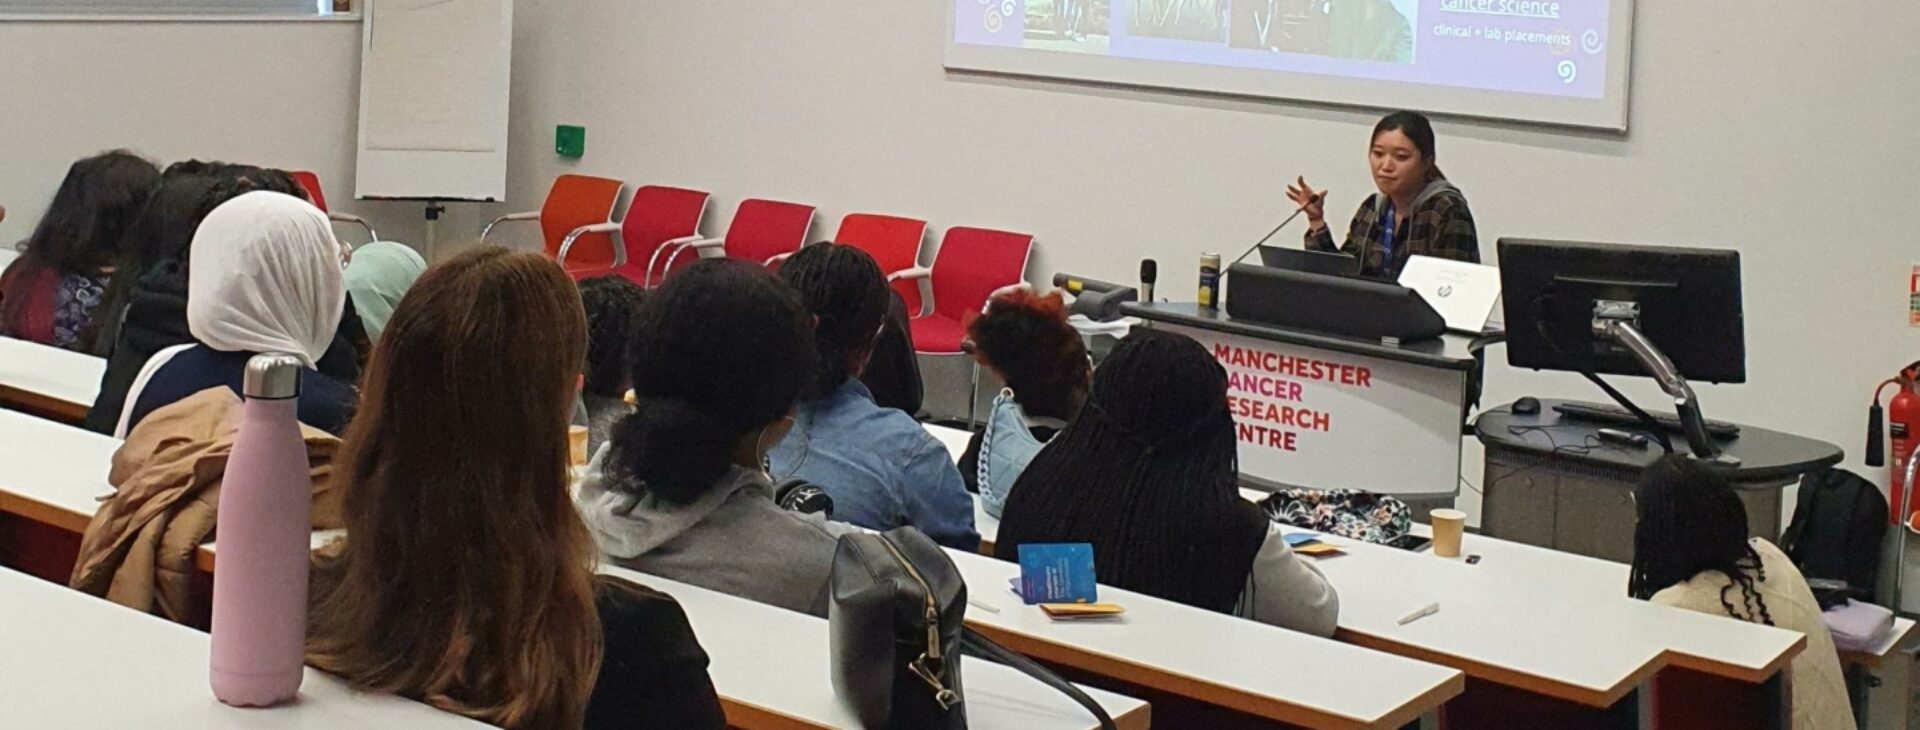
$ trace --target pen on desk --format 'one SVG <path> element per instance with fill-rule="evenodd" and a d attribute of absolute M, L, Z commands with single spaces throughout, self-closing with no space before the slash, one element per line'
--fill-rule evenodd
<path fill-rule="evenodd" d="M 968 598 L 968 604 L 973 607 L 995 614 L 1000 613 L 1000 609 L 992 605 L 986 604 L 974 599 Z"/>
<path fill-rule="evenodd" d="M 1398 625 L 1404 626 L 1421 619 L 1438 613 L 1440 609 L 1440 604 L 1436 602 L 1419 609 L 1399 619 Z"/>

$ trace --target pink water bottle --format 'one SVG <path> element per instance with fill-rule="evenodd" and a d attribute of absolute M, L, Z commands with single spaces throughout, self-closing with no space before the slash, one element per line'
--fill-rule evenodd
<path fill-rule="evenodd" d="M 268 706 L 294 699 L 303 678 L 309 564 L 311 487 L 307 454 L 296 416 L 302 363 L 291 355 L 263 354 L 249 359 L 244 376 L 241 421 L 223 482 L 216 535 L 217 558 L 212 601 L 210 679 L 215 697 L 234 706 Z"/>

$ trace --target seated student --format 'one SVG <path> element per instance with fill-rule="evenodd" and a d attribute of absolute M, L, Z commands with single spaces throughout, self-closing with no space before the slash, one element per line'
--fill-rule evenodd
<path fill-rule="evenodd" d="M 105 357 L 113 353 L 129 298 L 138 280 L 160 262 L 184 252 L 199 221 L 209 211 L 202 206 L 218 180 L 197 164 L 175 163 L 166 169 L 124 235 L 114 266 L 116 273 L 107 286 L 83 337 L 94 341 L 93 353 Z"/>
<path fill-rule="evenodd" d="M 1796 631 L 1807 635 L 1807 647 L 1788 667 L 1794 730 L 1855 728 L 1855 721 L 1834 643 L 1810 588 L 1788 556 L 1766 539 L 1749 538 L 1745 507 L 1723 478 L 1706 466 L 1686 456 L 1672 456 L 1649 466 L 1634 494 L 1638 514 L 1629 595 L 1652 602 Z"/>
<path fill-rule="evenodd" d="M 616 424 L 610 444 L 592 460 L 577 500 L 604 556 L 618 565 L 797 611 L 825 616 L 828 581 L 838 536 L 851 528 L 777 506 L 764 465 L 767 450 L 792 427 L 792 413 L 813 357 L 809 315 L 796 293 L 758 265 L 737 260 L 703 260 L 674 275 L 647 296 L 634 327 L 630 369 L 637 400 L 635 413 Z"/>
<path fill-rule="evenodd" d="M 587 355 L 581 401 L 587 416 L 589 432 L 589 453 L 597 452 L 609 438 L 614 425 L 633 411 L 624 396 L 632 387 L 627 357 L 634 321 L 645 293 L 640 286 L 621 276 L 610 275 L 586 279 L 579 284 L 580 297 L 586 312 L 588 333 Z"/>
<path fill-rule="evenodd" d="M 424 259 L 411 248 L 403 244 L 387 241 L 376 241 L 364 245 L 355 250 L 344 274 L 346 288 L 365 335 L 367 347 L 377 343 L 399 301 L 414 283 L 428 268 Z"/>
<path fill-rule="evenodd" d="M 127 393 L 139 372 L 154 354 L 169 347 L 195 342 L 187 324 L 188 254 L 199 223 L 218 205 L 246 193 L 264 190 L 293 195 L 303 195 L 298 185 L 282 172 L 240 165 L 187 161 L 171 165 L 123 250 L 128 255 L 108 291 L 106 304 L 109 321 L 95 320 L 114 331 L 102 330 L 100 337 L 112 341 L 98 394 L 82 425 L 101 434 L 112 434 L 124 410 Z M 321 371 L 347 382 L 357 377 L 357 372 L 340 372 L 323 366 Z"/>
<path fill-rule="evenodd" d="M 1236 428 L 1226 408 L 1227 374 L 1204 347 L 1184 336 L 1151 330 L 1134 330 L 1095 372 L 1091 394 L 1075 420 L 1028 465 L 1008 499 L 995 548 L 996 558 L 1017 561 L 1019 545 L 1031 543 L 1091 543 L 1100 583 L 1321 636 L 1332 636 L 1337 624 L 1338 598 L 1319 570 L 1295 554 L 1258 508 L 1238 495 Z"/>
<path fill-rule="evenodd" d="M 251 192 L 221 204 L 198 226 L 191 252 L 186 317 L 195 342 L 163 349 L 149 360 L 130 387 L 115 435 L 123 438 L 150 412 L 208 388 L 224 384 L 238 394 L 247 360 L 257 353 L 274 352 L 292 354 L 305 365 L 297 413 L 301 422 L 334 434 L 342 433 L 357 399 L 352 385 L 311 369 L 332 342 L 344 312 L 346 296 L 341 268 L 341 250 L 326 216 L 305 201 L 281 193 Z"/>
<path fill-rule="evenodd" d="M 345 439 L 340 457 L 347 539 L 322 549 L 313 566 L 307 661 L 364 689 L 394 693 L 507 728 L 721 728 L 724 721 L 702 651 L 684 613 L 670 596 L 593 573 L 593 541 L 568 499 L 566 420 L 585 339 L 583 317 L 571 282 L 557 265 L 540 255 L 484 247 L 461 255 L 427 274 L 398 307 L 367 371 L 369 402 Z"/>
<path fill-rule="evenodd" d="M 833 500 L 833 519 L 878 531 L 911 525 L 942 545 L 976 551 L 980 543 L 975 527 L 972 501 L 948 450 L 907 413 L 879 406 L 857 376 L 865 368 L 888 308 L 890 289 L 873 258 L 858 249 L 830 242 L 806 246 L 783 263 L 779 275 L 798 291 L 817 321 L 814 331 L 817 362 L 808 368 L 812 376 L 791 430 L 768 455 L 772 474 L 778 479 L 799 478 L 821 487 Z"/>
<path fill-rule="evenodd" d="M 986 312 L 967 325 L 974 356 L 1008 385 L 993 403 L 984 429 L 974 434 L 960 461 L 960 472 L 971 490 L 979 493 L 985 512 L 995 517 L 1001 517 L 1007 494 L 1031 459 L 1079 412 L 1091 384 L 1092 368 L 1085 344 L 1078 332 L 1069 324 L 1061 295 L 1057 292 L 1043 296 L 1023 288 L 989 301 Z"/>
<path fill-rule="evenodd" d="M 917 414 L 923 405 L 924 385 L 911 335 L 910 315 L 903 299 L 897 292 L 890 291 L 888 311 L 867 367 L 859 376 L 861 381 L 872 392 L 875 402 L 883 407 L 897 409 L 911 416 Z"/>
<path fill-rule="evenodd" d="M 93 352 L 95 343 L 83 337 L 115 270 L 114 265 L 125 234 L 160 177 L 154 164 L 127 151 L 114 151 L 74 162 L 43 217 L 22 247 L 22 254 L 0 274 L 0 335 L 83 352 Z"/>

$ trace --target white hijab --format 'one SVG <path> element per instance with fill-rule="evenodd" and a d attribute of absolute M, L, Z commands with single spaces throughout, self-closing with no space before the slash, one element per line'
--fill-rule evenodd
<path fill-rule="evenodd" d="M 342 268 L 342 251 L 326 215 L 310 204 L 285 194 L 260 191 L 241 195 L 215 208 L 197 228 L 190 250 L 187 314 L 189 329 L 197 341 L 221 352 L 291 353 L 311 369 L 334 340 L 347 297 Z"/>
<path fill-rule="evenodd" d="M 343 251 L 326 216 L 307 202 L 281 193 L 258 191 L 239 196 L 216 207 L 197 228 L 190 249 L 187 313 L 189 331 L 200 344 L 225 352 L 284 353 L 297 357 L 307 367 L 313 367 L 331 344 L 344 311 L 347 296 L 342 269 Z M 191 344 L 162 349 L 147 361 L 129 390 L 114 436 L 125 439 L 131 414 L 146 384 L 160 368 Z"/>

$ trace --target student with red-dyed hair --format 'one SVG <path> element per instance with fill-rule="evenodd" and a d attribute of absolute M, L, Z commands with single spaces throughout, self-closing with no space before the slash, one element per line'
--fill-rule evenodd
<path fill-rule="evenodd" d="M 1022 288 L 990 300 L 986 312 L 968 325 L 968 337 L 975 358 L 1007 384 L 992 404 L 984 430 L 975 434 L 960 460 L 960 470 L 970 489 L 979 494 L 986 513 L 999 518 L 1011 487 L 1034 456 L 1080 411 L 1091 383 L 1091 364 L 1083 339 L 1069 324 L 1061 294 L 1040 295 Z"/>

